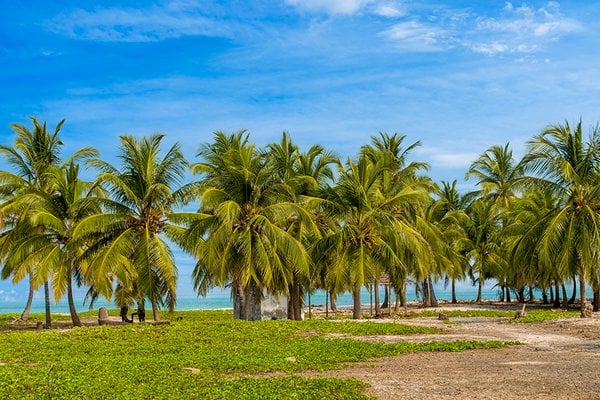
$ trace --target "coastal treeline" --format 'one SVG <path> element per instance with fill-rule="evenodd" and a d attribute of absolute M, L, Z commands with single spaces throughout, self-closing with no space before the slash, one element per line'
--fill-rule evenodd
<path fill-rule="evenodd" d="M 491 146 L 472 162 L 466 176 L 477 190 L 461 194 L 456 182 L 434 182 L 427 174 L 428 164 L 411 159 L 411 152 L 420 145 L 399 134 L 378 133 L 353 156 L 343 160 L 318 144 L 302 150 L 285 131 L 280 141 L 259 148 L 245 131 L 231 133 L 215 132 L 210 142 L 200 144 L 195 160 L 186 160 L 178 143 L 166 149 L 163 134 L 143 137 L 121 136 L 116 165 L 101 159 L 97 150 L 88 146 L 64 156 L 60 132 L 63 120 L 53 130 L 33 117 L 31 127 L 14 123 L 15 143 L 0 145 L 0 152 L 9 168 L 0 172 L 0 256 L 2 279 L 30 281 L 30 295 L 21 318 L 27 320 L 34 289 L 44 286 L 46 305 L 46 327 L 50 326 L 50 286 L 55 300 L 67 297 L 73 325 L 81 325 L 72 296 L 73 285 L 86 286 L 88 302 L 104 296 L 119 307 L 150 304 L 155 320 L 161 307 L 175 309 L 178 272 L 170 246 L 176 245 L 196 259 L 192 283 L 201 296 L 214 286 L 231 286 L 235 318 L 251 319 L 251 307 L 267 293 L 287 295 L 289 319 L 301 319 L 305 295 L 317 289 L 324 290 L 334 311 L 336 297 L 345 292 L 353 293 L 353 317 L 361 318 L 361 287 L 373 287 L 376 316 L 395 299 L 395 308 L 406 304 L 406 282 L 414 282 L 425 306 L 437 305 L 433 283 L 444 279 L 452 288 L 452 301 L 456 303 L 455 282 L 469 280 L 478 286 L 477 302 L 481 302 L 484 280 L 496 281 L 500 301 L 532 301 L 535 288 L 542 292 L 542 302 L 561 306 L 580 300 L 582 315 L 587 314 L 586 283 L 594 290 L 593 308 L 598 311 L 600 284 L 600 129 L 596 126 L 585 138 L 582 123 L 552 125 L 528 140 L 525 157 L 516 160 L 508 144 Z M 80 175 L 83 168 L 92 171 L 96 178 L 86 182 Z M 196 211 L 181 212 L 192 204 L 200 204 Z M 385 282 L 385 294 L 378 293 Z"/>

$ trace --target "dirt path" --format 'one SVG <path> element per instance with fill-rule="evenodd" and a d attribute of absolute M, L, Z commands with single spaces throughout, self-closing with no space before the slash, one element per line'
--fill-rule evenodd
<path fill-rule="evenodd" d="M 443 324 L 434 318 L 423 318 L 405 321 L 412 324 L 443 327 L 448 333 L 444 335 L 423 335 L 407 337 L 389 336 L 364 338 L 363 340 L 380 340 L 391 342 L 400 340 L 417 341 L 444 340 L 491 340 L 495 339 L 517 341 L 524 344 L 503 349 L 465 351 L 458 353 L 418 353 L 379 359 L 354 365 L 342 370 L 311 374 L 315 376 L 355 378 L 368 383 L 370 387 L 367 393 L 381 399 L 522 399 L 600 399 L 600 315 L 590 320 L 572 318 L 532 324 L 509 324 L 506 319 L 474 318 L 452 318 L 456 325 Z"/>

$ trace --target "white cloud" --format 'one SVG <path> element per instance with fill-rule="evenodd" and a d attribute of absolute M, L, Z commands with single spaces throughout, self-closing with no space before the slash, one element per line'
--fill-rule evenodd
<path fill-rule="evenodd" d="M 445 31 L 440 27 L 433 25 L 427 25 L 413 20 L 398 23 L 382 33 L 387 38 L 393 41 L 398 48 L 415 51 L 431 51 L 441 49 L 444 44 L 444 39 L 446 35 Z"/>
<path fill-rule="evenodd" d="M 373 13 L 380 16 L 391 18 L 395 18 L 404 16 L 407 14 L 405 10 L 398 5 L 393 3 L 389 3 L 385 3 L 377 4 L 373 9 Z"/>
<path fill-rule="evenodd" d="M 156 6 L 145 9 L 111 8 L 100 8 L 92 10 L 77 9 L 71 12 L 60 14 L 47 25 L 52 31 L 64 34 L 79 39 L 112 42 L 148 42 L 193 35 L 227 37 L 232 36 L 231 27 L 222 21 L 215 21 L 203 15 L 190 2 L 171 2 L 164 6 Z"/>
<path fill-rule="evenodd" d="M 469 168 L 472 162 L 478 157 L 478 153 L 456 152 L 448 152 L 448 150 L 442 150 L 436 147 L 423 147 L 418 149 L 415 153 L 424 156 L 433 168 Z"/>
<path fill-rule="evenodd" d="M 463 40 L 463 45 L 475 52 L 490 55 L 505 53 L 532 53 L 544 47 L 547 43 L 557 40 L 563 36 L 583 30 L 581 23 L 575 19 L 564 16 L 561 12 L 559 3 L 551 1 L 543 7 L 537 9 L 527 4 L 523 4 L 517 7 L 508 1 L 502 11 L 501 15 L 493 17 L 487 16 L 480 16 L 476 18 L 475 25 L 468 38 Z"/>
<path fill-rule="evenodd" d="M 333 14 L 353 14 L 359 11 L 367 4 L 372 2 L 372 0 L 286 0 L 286 3 L 299 8 L 311 11 L 322 11 Z"/>

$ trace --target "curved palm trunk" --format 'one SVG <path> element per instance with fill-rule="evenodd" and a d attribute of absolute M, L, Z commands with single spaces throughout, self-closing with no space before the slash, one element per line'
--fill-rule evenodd
<path fill-rule="evenodd" d="M 48 281 L 45 281 L 44 284 L 45 307 L 45 328 L 47 329 L 51 328 L 51 316 L 50 303 L 50 299 L 49 286 Z"/>
<path fill-rule="evenodd" d="M 153 316 L 154 321 L 160 321 L 159 310 L 158 303 L 156 299 L 154 297 L 151 302 L 152 306 Z"/>
<path fill-rule="evenodd" d="M 558 281 L 555 281 L 554 288 L 554 296 L 553 307 L 555 308 L 559 308 L 560 306 L 560 285 Z"/>
<path fill-rule="evenodd" d="M 434 291 L 433 283 L 430 275 L 427 279 L 428 279 L 430 296 L 430 300 L 431 306 L 436 307 L 440 306 L 439 305 L 437 298 Z"/>
<path fill-rule="evenodd" d="M 330 290 L 329 295 L 331 310 L 333 313 L 337 312 L 336 297 L 333 291 L 331 291 Z"/>
<path fill-rule="evenodd" d="M 575 303 L 576 295 L 577 282 L 576 277 L 577 276 L 573 275 L 572 280 L 573 284 L 573 288 L 571 298 L 570 298 L 568 303 L 570 304 L 574 304 Z"/>
<path fill-rule="evenodd" d="M 72 288 L 72 281 L 71 272 L 70 270 L 67 279 L 67 294 L 69 310 L 73 325 L 78 327 L 82 326 L 81 321 L 77 313 L 76 308 L 74 302 Z"/>
<path fill-rule="evenodd" d="M 353 319 L 361 319 L 361 302 L 360 285 L 356 285 L 354 288 L 353 293 Z"/>
<path fill-rule="evenodd" d="M 34 294 L 34 290 L 32 280 L 32 275 L 30 272 L 29 277 L 29 291 L 26 305 L 20 317 L 21 322 L 22 321 L 26 321 L 28 320 L 32 304 Z"/>
<path fill-rule="evenodd" d="M 510 286 L 507 285 L 506 288 L 506 301 L 507 303 L 511 303 L 511 297 Z"/>
<path fill-rule="evenodd" d="M 422 283 L 423 301 L 423 307 L 427 307 L 431 306 L 431 303 L 429 291 L 429 287 L 427 279 L 425 278 Z"/>
<path fill-rule="evenodd" d="M 478 279 L 478 292 L 477 296 L 476 303 L 481 304 L 482 302 L 482 294 L 483 280 L 481 274 L 480 275 Z"/>

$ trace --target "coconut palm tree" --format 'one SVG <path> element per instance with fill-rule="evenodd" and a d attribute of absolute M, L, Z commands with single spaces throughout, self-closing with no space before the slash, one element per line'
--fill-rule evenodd
<path fill-rule="evenodd" d="M 466 175 L 466 179 L 477 179 L 477 185 L 481 188 L 478 192 L 479 196 L 491 200 L 501 213 L 508 208 L 511 200 L 518 195 L 520 186 L 523 181 L 523 167 L 521 162 L 516 162 L 510 149 L 508 143 L 504 146 L 493 145 L 489 148 L 472 163 Z"/>
<path fill-rule="evenodd" d="M 79 166 L 70 161 L 69 165 L 49 169 L 47 173 L 47 182 L 53 190 L 51 194 L 37 191 L 30 193 L 22 193 L 15 199 L 14 206 L 21 208 L 20 203 L 29 207 L 29 216 L 28 233 L 20 235 L 14 240 L 8 240 L 4 245 L 9 247 L 8 256 L 5 260 L 4 267 L 15 275 L 23 274 L 27 271 L 33 271 L 34 282 L 40 283 L 51 280 L 54 297 L 57 302 L 66 294 L 71 318 L 74 326 L 82 326 L 81 322 L 77 314 L 72 291 L 72 281 L 74 276 L 80 284 L 85 274 L 85 265 L 80 264 L 78 257 L 81 252 L 80 244 L 72 241 L 72 233 L 77 222 L 88 215 L 99 213 L 100 207 L 94 196 L 102 195 L 100 188 L 79 179 Z"/>
<path fill-rule="evenodd" d="M 528 178 L 529 184 L 534 184 L 551 191 L 559 198 L 558 207 L 544 219 L 544 232 L 537 249 L 540 258 L 546 266 L 553 262 L 560 270 L 576 272 L 579 280 L 582 315 L 586 304 L 586 296 L 585 287 L 586 279 L 600 263 L 600 256 L 597 245 L 600 239 L 600 176 L 599 172 L 600 148 L 600 128 L 597 126 L 592 129 L 588 141 L 584 140 L 581 120 L 573 127 L 567 122 L 557 125 L 551 125 L 528 142 L 528 153 L 524 160 L 525 171 L 532 175 Z"/>
<path fill-rule="evenodd" d="M 464 279 L 469 263 L 464 255 L 468 240 L 466 236 L 465 227 L 469 220 L 465 212 L 469 200 L 467 196 L 460 195 L 456 187 L 457 181 L 455 180 L 451 183 L 442 180 L 440 187 L 436 185 L 435 190 L 436 199 L 432 201 L 426 210 L 425 215 L 429 224 L 436 228 L 433 232 L 435 237 L 429 242 L 438 245 L 434 251 L 434 258 L 438 264 L 436 269 L 439 274 L 443 274 L 451 283 L 451 303 L 457 303 L 455 284 L 456 280 Z"/>
<path fill-rule="evenodd" d="M 484 282 L 487 277 L 492 276 L 501 268 L 504 261 L 499 243 L 499 234 L 501 226 L 499 216 L 496 212 L 494 202 L 483 199 L 478 199 L 470 205 L 467 210 L 467 214 L 469 218 L 465 227 L 467 238 L 465 249 L 467 258 L 470 264 L 471 274 L 472 278 L 477 281 L 478 286 L 477 303 L 482 303 L 482 290 Z"/>
<path fill-rule="evenodd" d="M 282 192 L 288 194 L 288 200 L 303 207 L 306 196 L 320 196 L 321 192 L 333 182 L 333 172 L 331 168 L 332 164 L 339 164 L 339 160 L 332 154 L 328 152 L 321 146 L 317 145 L 311 146 L 308 151 L 302 152 L 292 141 L 288 133 L 284 132 L 280 142 L 267 145 L 266 160 L 273 169 L 275 177 L 278 182 Z M 311 289 L 311 281 L 318 275 L 315 268 L 315 264 L 311 262 L 311 267 L 308 276 L 298 276 L 293 273 L 291 285 L 289 289 L 288 310 L 288 318 L 300 320 L 304 294 Z M 302 242 L 309 252 L 312 245 L 319 237 L 314 235 L 315 231 L 313 225 L 308 231 L 300 218 L 289 218 L 284 228 Z M 310 210 L 315 221 L 319 218 L 319 208 Z"/>
<path fill-rule="evenodd" d="M 101 202 L 104 212 L 86 217 L 76 226 L 73 235 L 75 239 L 88 244 L 81 258 L 88 263 L 89 279 L 97 293 L 109 299 L 113 294 L 113 281 L 116 280 L 119 288 L 134 295 L 143 309 L 145 299 L 150 299 L 154 320 L 159 320 L 159 306 L 166 305 L 173 311 L 176 301 L 177 269 L 172 252 L 165 239 L 172 226 L 169 218 L 174 208 L 183 198 L 179 191 L 188 164 L 181 151 L 179 144 L 175 144 L 162 155 L 161 146 L 164 135 L 156 134 L 139 139 L 129 136 L 121 136 L 120 154 L 121 166 L 117 167 L 96 158 L 89 163 L 100 171 L 97 182 L 107 188 L 112 198 Z M 126 300 L 119 296 L 121 302 Z"/>
<path fill-rule="evenodd" d="M 34 117 L 30 117 L 34 128 L 30 131 L 24 124 L 15 124 L 11 126 L 17 135 L 13 146 L 0 145 L 0 153 L 14 170 L 14 172 L 0 171 L 0 192 L 5 195 L 8 202 L 3 205 L 22 215 L 18 216 L 10 213 L 4 215 L 10 219 L 11 230 L 3 232 L 3 236 L 11 236 L 11 240 L 18 240 L 19 236 L 28 234 L 27 206 L 18 210 L 13 207 L 14 199 L 24 193 L 37 193 L 41 195 L 52 195 L 53 189 L 48 180 L 48 171 L 52 168 L 57 167 L 61 161 L 60 153 L 63 144 L 59 137 L 59 133 L 64 121 L 63 119 L 57 124 L 53 132 L 49 132 L 45 122 L 41 123 Z M 75 161 L 95 156 L 96 152 L 93 148 L 87 147 L 79 150 L 69 157 L 65 162 Z M 27 304 L 21 316 L 24 321 L 28 318 L 33 292 L 36 287 L 31 276 L 35 271 L 29 269 L 30 281 L 30 290 Z M 50 312 L 50 299 L 48 282 L 44 282 L 46 318 L 46 327 L 50 327 L 51 323 Z M 13 280 L 21 280 L 25 275 L 13 275 Z M 8 256 L 4 252 L 3 257 Z M 6 267 L 3 273 L 6 274 Z"/>
<path fill-rule="evenodd" d="M 198 191 L 201 208 L 195 220 L 188 220 L 189 228 L 184 235 L 179 236 L 178 242 L 198 260 L 193 273 L 195 288 L 203 294 L 209 286 L 231 284 L 234 301 L 234 318 L 253 319 L 251 308 L 263 295 L 264 291 L 289 294 L 289 288 L 293 285 L 294 277 L 309 276 L 310 257 L 298 235 L 288 230 L 292 220 L 305 225 L 307 231 L 316 231 L 311 215 L 301 205 L 289 200 L 294 191 L 277 174 L 273 164 L 267 161 L 265 154 L 249 143 L 249 136 L 244 130 L 229 135 L 222 132 L 215 132 L 214 142 L 201 146 L 198 154 L 203 160 L 193 166 L 194 172 L 201 175 Z M 286 174 L 285 168 L 278 173 Z"/>
<path fill-rule="evenodd" d="M 333 281 L 345 280 L 351 288 L 353 295 L 353 318 L 359 319 L 361 308 L 360 288 L 371 280 L 381 271 L 388 271 L 388 275 L 404 275 L 415 265 L 424 266 L 428 261 L 428 245 L 407 218 L 402 217 L 402 212 L 410 208 L 410 205 L 422 202 L 424 193 L 411 187 L 407 186 L 391 195 L 384 195 L 381 189 L 381 175 L 385 167 L 380 160 L 374 163 L 363 155 L 357 161 L 347 160 L 345 168 L 340 170 L 338 182 L 324 202 L 336 216 L 338 223 L 336 231 L 321 240 L 318 246 L 320 254 L 331 254 L 333 258 L 328 275 L 333 276 Z M 406 272 L 398 273 L 399 269 Z"/>
<path fill-rule="evenodd" d="M 400 191 L 409 188 L 422 192 L 424 200 L 433 188 L 431 180 L 420 173 L 429 169 L 428 164 L 415 161 L 409 162 L 409 155 L 416 148 L 422 144 L 418 141 L 404 146 L 406 136 L 395 133 L 391 135 L 381 131 L 378 136 L 371 136 L 371 143 L 362 147 L 361 152 L 371 163 L 383 165 L 378 182 L 379 189 L 384 197 L 391 197 Z M 405 203 L 402 209 L 397 209 L 395 213 L 414 226 L 427 229 L 427 221 L 423 214 L 426 201 L 418 203 Z M 379 285 L 382 271 L 375 270 L 373 278 L 375 303 L 375 314 L 380 315 L 379 292 Z M 405 274 L 398 274 L 393 271 L 387 275 L 397 292 L 404 289 Z M 428 285 L 429 278 L 422 276 L 423 282 Z M 423 231 L 421 235 L 427 233 Z M 417 268 L 414 272 L 419 272 Z"/>

